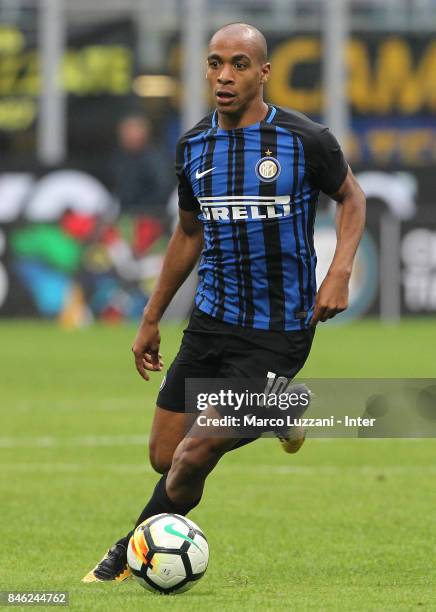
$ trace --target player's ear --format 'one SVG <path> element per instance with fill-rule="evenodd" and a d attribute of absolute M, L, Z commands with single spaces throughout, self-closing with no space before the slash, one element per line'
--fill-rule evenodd
<path fill-rule="evenodd" d="M 268 61 L 267 63 L 263 64 L 261 70 L 261 76 L 260 83 L 263 84 L 267 82 L 269 78 L 270 73 L 271 65 Z"/>

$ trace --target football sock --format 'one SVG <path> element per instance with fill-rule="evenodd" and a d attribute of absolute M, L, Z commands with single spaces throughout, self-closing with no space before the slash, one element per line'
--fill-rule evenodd
<path fill-rule="evenodd" d="M 159 480 L 149 501 L 143 510 L 136 523 L 135 527 L 151 516 L 162 513 L 172 513 L 179 514 L 184 516 L 199 503 L 200 499 L 190 504 L 179 504 L 172 501 L 168 496 L 166 490 L 166 486 L 167 472 Z"/>
<path fill-rule="evenodd" d="M 186 515 L 191 510 L 199 504 L 201 498 L 190 504 L 184 504 L 184 505 L 173 502 L 168 496 L 166 490 L 166 482 L 167 474 L 164 474 L 158 482 L 150 499 L 142 511 L 135 524 L 135 528 L 144 521 L 152 516 L 163 513 L 172 513 L 182 515 Z M 128 542 L 134 531 L 132 529 L 127 535 L 119 540 L 116 544 L 122 544 L 127 548 Z"/>

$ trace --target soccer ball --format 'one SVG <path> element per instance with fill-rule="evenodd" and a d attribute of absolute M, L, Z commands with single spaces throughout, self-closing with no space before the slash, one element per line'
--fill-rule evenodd
<path fill-rule="evenodd" d="M 134 576 L 143 587 L 151 591 L 167 594 L 184 592 L 193 587 L 196 582 L 203 576 L 207 568 L 209 555 L 208 543 L 205 536 L 196 524 L 184 517 L 176 514 L 163 513 L 149 518 L 139 525 L 130 539 L 127 552 L 127 560 Z"/>

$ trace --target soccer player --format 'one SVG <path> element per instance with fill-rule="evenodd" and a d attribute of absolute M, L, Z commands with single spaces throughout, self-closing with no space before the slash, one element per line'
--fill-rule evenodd
<path fill-rule="evenodd" d="M 270 74 L 265 37 L 252 26 L 239 23 L 225 26 L 213 35 L 208 48 L 207 76 L 217 107 L 181 138 L 177 146 L 176 171 L 179 183 L 180 220 L 168 247 L 159 281 L 146 307 L 133 347 L 137 371 L 147 381 L 150 371 L 161 371 L 159 323 L 164 311 L 201 256 L 194 309 L 177 356 L 169 369 L 158 397 L 150 439 L 150 462 L 161 476 L 136 525 L 153 515 L 166 512 L 185 515 L 200 502 L 206 478 L 226 452 L 247 442 L 240 438 L 186 436 L 184 385 L 186 378 L 265 378 L 269 370 L 291 379 L 301 369 L 310 351 L 316 325 L 347 309 L 349 280 L 354 258 L 364 228 L 365 198 L 348 165 L 337 142 L 329 130 L 297 112 L 286 111 L 263 101 L 263 87 Z M 316 293 L 315 269 L 316 261 L 313 238 L 316 205 L 321 190 L 337 201 L 337 246 L 328 273 Z M 125 580 L 130 574 L 125 554 L 131 532 L 115 544 L 83 581 Z M 285 450 L 294 450 L 291 439 L 284 441 Z"/>

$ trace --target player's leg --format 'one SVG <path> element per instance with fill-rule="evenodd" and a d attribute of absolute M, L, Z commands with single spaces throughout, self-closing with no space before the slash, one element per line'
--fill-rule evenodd
<path fill-rule="evenodd" d="M 158 483 L 149 501 L 138 518 L 135 527 L 148 518 L 156 514 L 170 512 L 185 515 L 198 504 L 202 496 L 205 479 L 225 453 L 233 448 L 238 441 L 239 437 L 238 431 L 230 427 L 224 427 L 219 430 L 215 427 L 200 427 L 195 418 L 189 430 L 177 446 L 172 457 L 171 464 Z M 215 408 L 210 406 L 202 414 L 207 418 L 215 419 L 221 415 Z M 125 536 L 124 544 L 127 545 L 133 531 Z"/>
<path fill-rule="evenodd" d="M 157 406 L 155 412 L 149 440 L 149 456 L 150 462 L 155 471 L 161 474 L 169 471 L 171 465 L 174 452 L 177 447 L 186 434 L 187 428 L 187 416 L 182 405 L 180 412 L 166 409 Z"/>
<path fill-rule="evenodd" d="M 157 484 L 151 497 L 138 519 L 137 524 L 141 523 L 148 518 L 160 513 L 172 513 L 184 515 L 197 506 L 201 499 L 206 478 L 226 452 L 234 447 L 238 439 L 232 438 L 226 438 L 192 437 L 188 435 L 180 443 L 175 451 L 169 472 L 163 475 Z M 130 538 L 132 531 L 125 537 Z"/>
<path fill-rule="evenodd" d="M 168 472 L 174 452 L 186 432 L 186 416 L 184 412 L 178 412 L 163 409 L 157 406 L 153 420 L 149 443 L 149 453 L 150 463 L 157 472 L 162 474 Z M 97 565 L 83 578 L 83 582 L 88 583 L 108 580 L 120 582 L 130 577 L 131 571 L 127 564 L 126 553 L 130 533 L 116 542 L 109 550 Z M 136 524 L 141 524 L 142 513 Z"/>
<path fill-rule="evenodd" d="M 156 406 L 156 409 L 149 440 L 149 457 L 151 465 L 156 472 L 162 474 L 169 471 L 175 450 L 186 434 L 188 426 L 188 419 L 185 413 L 171 411 Z M 256 438 L 242 438 L 235 441 L 235 445 L 228 450 L 235 450 L 254 441 Z"/>
<path fill-rule="evenodd" d="M 175 504 L 198 504 L 202 496 L 206 478 L 226 452 L 233 449 L 238 440 L 237 438 L 227 438 L 217 437 L 209 438 L 189 437 L 184 438 L 175 451 L 172 464 L 166 480 L 166 489 L 168 496 Z"/>
<path fill-rule="evenodd" d="M 169 506 L 165 496 L 165 483 L 166 474 L 170 468 L 175 450 L 178 446 L 186 433 L 186 413 L 163 409 L 157 406 L 153 421 L 149 444 L 150 463 L 157 472 L 165 475 L 158 483 L 151 499 L 143 510 L 135 523 L 135 527 L 148 517 L 163 512 L 176 511 L 176 510 L 166 510 Z M 88 583 L 102 581 L 113 581 L 120 582 L 126 579 L 132 574 L 127 564 L 127 546 L 133 531 L 132 530 L 116 542 L 96 566 L 83 578 L 83 582 Z M 176 508 L 178 514 L 185 514 L 192 508 L 183 506 Z"/>
<path fill-rule="evenodd" d="M 315 328 L 310 328 L 296 332 L 283 332 L 291 348 L 290 353 L 290 373 L 289 378 L 293 379 L 303 367 L 309 355 L 313 341 L 315 332 Z M 281 435 L 277 435 L 282 448 L 286 453 L 293 454 L 299 451 L 305 440 L 306 433 L 304 428 L 300 427 L 291 427 L 288 431 Z M 301 399 L 304 395 L 309 402 L 303 406 L 297 409 L 296 417 L 301 417 L 303 413 L 307 410 L 310 404 L 311 396 L 310 390 L 303 384 L 292 385 L 292 392 L 297 393 Z"/>
<path fill-rule="evenodd" d="M 157 514 L 170 513 L 185 515 L 199 503 L 202 496 L 205 480 L 223 455 L 229 450 L 234 447 L 237 440 L 233 438 L 224 438 L 192 437 L 188 436 L 179 443 L 174 453 L 172 464 L 168 473 L 163 474 L 156 486 L 149 500 L 138 519 L 136 525 Z M 109 580 L 121 581 L 129 577 L 131 573 L 127 563 L 127 548 L 129 540 L 134 531 L 132 530 L 115 544 L 95 568 L 84 577 L 83 582 L 92 582 Z"/>
<path fill-rule="evenodd" d="M 171 465 L 172 456 L 181 439 L 187 430 L 185 409 L 185 380 L 191 378 L 215 378 L 220 362 L 216 340 L 221 338 L 219 334 L 212 335 L 210 329 L 206 329 L 201 318 L 196 316 L 194 311 L 184 337 L 178 354 L 171 365 L 163 382 L 157 400 L 157 407 L 150 438 L 150 459 L 153 466 L 158 472 L 166 473 Z M 127 563 L 126 548 L 132 532 L 131 531 L 115 543 L 95 568 L 84 577 L 83 582 L 92 582 L 106 580 L 121 581 L 128 577 L 130 573 Z M 135 525 L 140 524 L 148 516 L 162 512 L 174 512 L 175 510 L 164 510 L 171 506 L 165 492 L 165 474 L 158 483 L 150 500 L 141 513 Z M 186 514 L 191 507 L 178 508 L 178 514 Z"/>
<path fill-rule="evenodd" d="M 185 331 L 179 352 L 169 368 L 161 386 L 157 399 L 157 406 L 154 417 L 149 442 L 149 453 L 151 465 L 159 473 L 163 473 L 169 470 L 174 452 L 177 446 L 187 433 L 192 416 L 185 412 L 185 380 L 192 378 L 215 378 L 220 362 L 217 343 L 220 337 L 217 329 L 208 327 L 200 311 L 194 310 L 191 316 L 189 324 Z"/>

